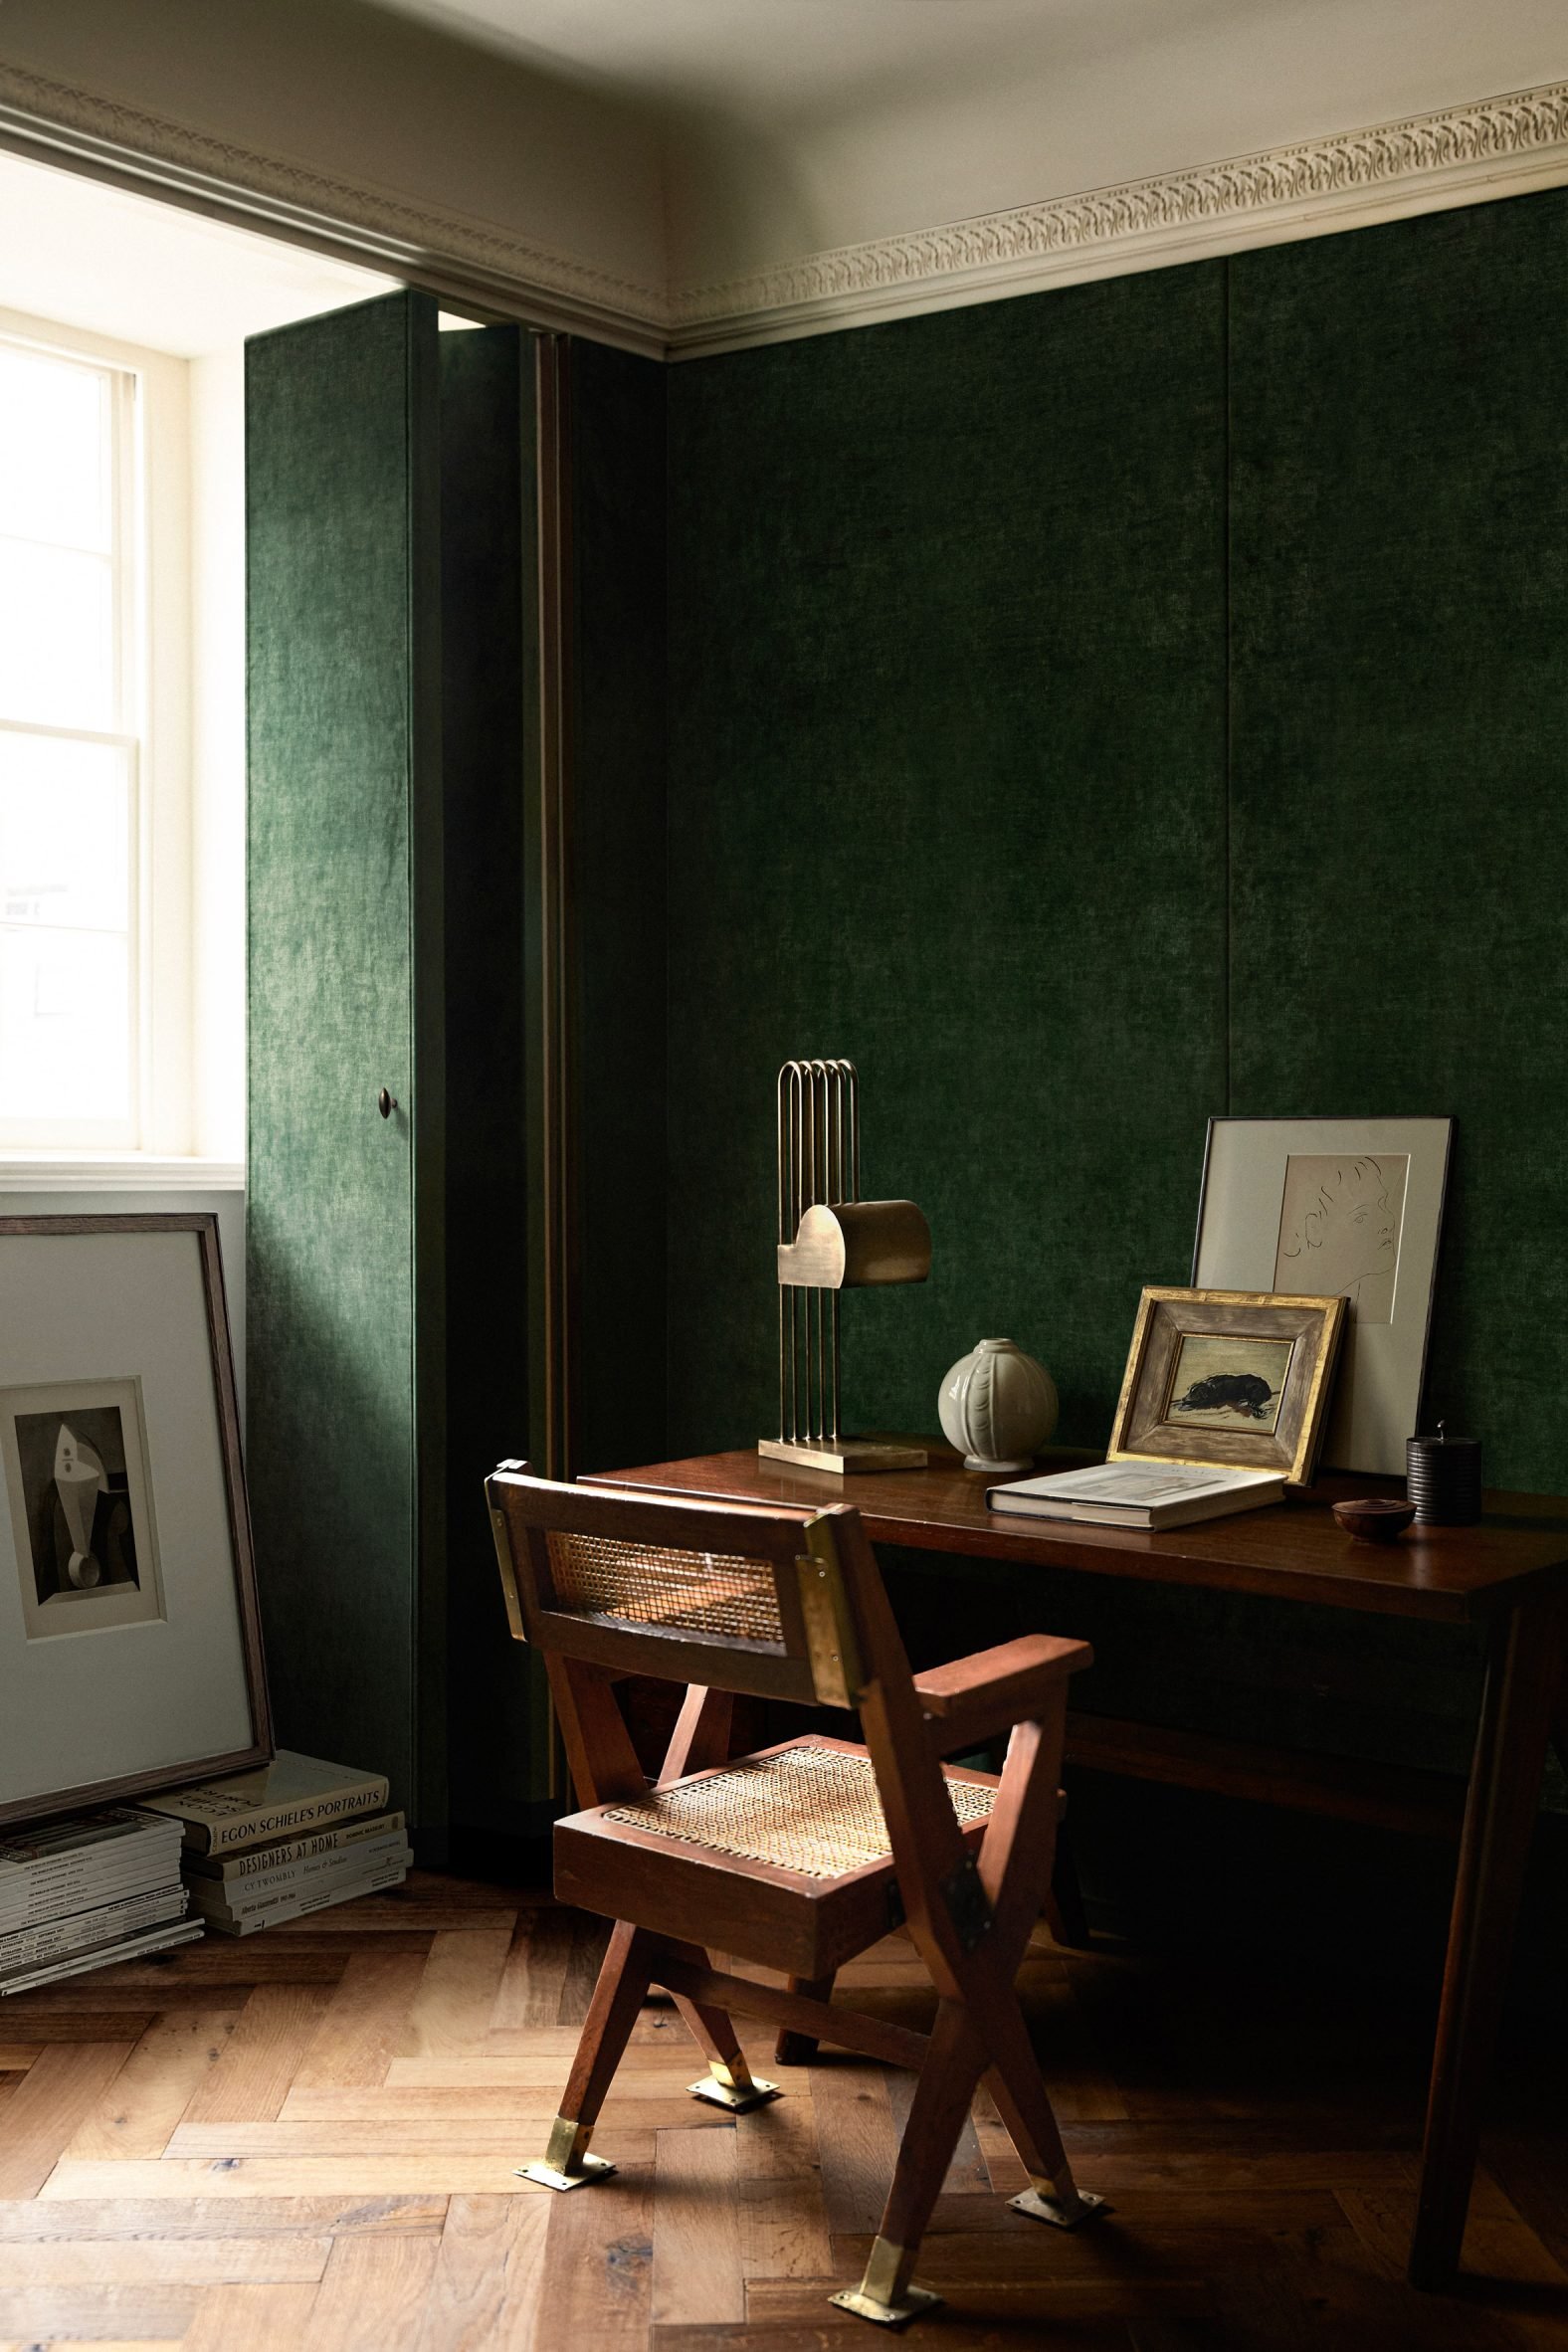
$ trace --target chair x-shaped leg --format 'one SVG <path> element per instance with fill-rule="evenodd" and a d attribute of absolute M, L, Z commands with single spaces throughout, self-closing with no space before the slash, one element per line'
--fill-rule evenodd
<path fill-rule="evenodd" d="M 974 1894 L 956 1901 L 917 1868 L 924 1904 L 911 1904 L 911 1933 L 939 1988 L 940 2005 L 904 2130 L 889 2196 L 861 2286 L 832 2298 L 838 2305 L 886 2324 L 898 2324 L 941 2300 L 909 2283 L 917 2252 L 979 2082 L 984 2079 L 1030 2176 L 1030 2188 L 1010 2201 L 1017 2211 L 1071 2229 L 1104 2206 L 1103 2198 L 1077 2188 L 1013 1983 L 1049 1885 L 1058 1808 L 1061 1732 L 1024 1722 L 1013 1733 L 1001 1790 L 981 1848 Z"/>
<path fill-rule="evenodd" d="M 709 2078 L 692 2089 L 740 2113 L 777 2093 L 774 2085 L 752 2078 L 729 2010 L 775 2018 L 789 2029 L 917 2066 L 917 2081 L 884 2213 L 861 2285 L 831 2298 L 862 2317 L 896 2326 L 941 2300 L 910 2282 L 918 2248 L 978 2085 L 984 2079 L 1030 2176 L 1030 2188 L 1010 2201 L 1018 2211 L 1060 2227 L 1074 2228 L 1104 2202 L 1077 2188 L 1013 1983 L 1050 1883 L 1059 1799 L 1062 1723 L 1015 1726 L 1001 1784 L 977 1861 L 965 1854 L 945 1795 L 936 1822 L 952 1838 L 935 1852 L 958 1864 L 944 1875 L 904 1799 L 896 1761 L 879 1775 L 885 1797 L 898 1790 L 890 1822 L 909 1929 L 939 1992 L 938 2016 L 928 2038 L 814 1998 L 788 1994 L 713 1970 L 699 1948 L 623 1921 L 614 1928 L 544 2161 L 523 2168 L 526 2176 L 559 2190 L 580 2186 L 615 2169 L 587 2152 L 588 2140 L 640 2008 L 653 1984 L 667 1986 L 709 2063 Z M 707 1704 L 694 1692 L 697 1704 L 672 1744 L 666 1780 L 708 1744 Z M 867 1721 L 875 1755 L 884 1726 Z"/>

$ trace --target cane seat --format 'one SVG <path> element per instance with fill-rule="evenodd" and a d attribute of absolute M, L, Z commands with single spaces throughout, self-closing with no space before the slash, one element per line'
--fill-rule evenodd
<path fill-rule="evenodd" d="M 890 1859 L 890 1844 L 869 1754 L 863 1749 L 816 1738 L 805 1738 L 654 1791 L 644 1801 L 607 1809 L 610 1819 L 737 1859 L 766 1862 L 807 1875 L 834 1879 L 867 1863 Z M 948 1778 L 948 1796 L 960 1824 L 990 1817 L 994 1787 Z"/>
<path fill-rule="evenodd" d="M 660 1932 L 680 1933 L 721 1901 L 727 1913 L 723 1947 L 803 1976 L 825 1976 L 902 1918 L 894 1862 L 872 1759 L 863 1745 L 813 1733 L 651 1790 L 643 1798 L 590 1808 L 556 1824 L 556 1891 L 564 1899 L 594 1910 L 614 1892 L 615 1914 Z M 977 1853 L 1000 1786 L 995 1776 L 947 1765 L 942 1776 L 965 1847 Z"/>

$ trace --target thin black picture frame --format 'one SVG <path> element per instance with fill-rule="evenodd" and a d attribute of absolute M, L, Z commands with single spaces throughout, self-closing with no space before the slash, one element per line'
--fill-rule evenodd
<path fill-rule="evenodd" d="M 1448 1242 L 1447 1211 L 1458 1122 L 1452 1113 L 1428 1111 L 1381 1112 L 1353 1117 L 1340 1113 L 1211 1114 L 1207 1121 L 1189 1280 L 1197 1287 L 1216 1127 L 1274 1126 L 1296 1122 L 1325 1125 L 1415 1122 L 1422 1121 L 1447 1128 L 1437 1197 L 1437 1234 L 1432 1280 L 1427 1296 L 1420 1350 L 1420 1372 L 1414 1418 L 1418 1432 L 1425 1409 L 1432 1332 L 1438 1288 Z M 1354 1326 L 1345 1334 L 1345 1353 L 1354 1345 Z"/>

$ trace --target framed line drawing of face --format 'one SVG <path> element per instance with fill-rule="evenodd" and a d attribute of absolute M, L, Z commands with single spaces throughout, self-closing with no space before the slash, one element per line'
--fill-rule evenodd
<path fill-rule="evenodd" d="M 1360 1325 L 1391 1324 L 1410 1155 L 1368 1152 L 1351 1154 L 1290 1153 L 1286 1158 L 1275 1267 L 1275 1288 L 1299 1288 L 1309 1279 L 1313 1288 L 1348 1296 Z"/>
<path fill-rule="evenodd" d="M 254 1766 L 272 1755 L 271 1731 L 216 1221 L 211 1215 L 0 1217 L 0 1822 L 41 1819 Z"/>
<path fill-rule="evenodd" d="M 1418 1430 L 1452 1131 L 1450 1118 L 1338 1120 L 1220 1117 L 1209 1122 L 1193 1267 L 1193 1283 L 1207 1287 L 1251 1286 L 1346 1297 L 1350 1310 L 1343 1359 L 1322 1454 L 1326 1467 L 1402 1475 L 1407 1438 Z"/>

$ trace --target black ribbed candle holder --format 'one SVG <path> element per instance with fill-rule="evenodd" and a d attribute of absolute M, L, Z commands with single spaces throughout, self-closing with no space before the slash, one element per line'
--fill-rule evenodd
<path fill-rule="evenodd" d="M 1437 1435 L 1407 1439 L 1407 1485 L 1409 1498 L 1415 1506 L 1417 1525 L 1462 1525 L 1474 1523 L 1481 1517 L 1481 1448 L 1478 1440 L 1448 1438 L 1445 1423 L 1439 1422 Z"/>

